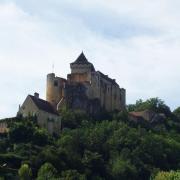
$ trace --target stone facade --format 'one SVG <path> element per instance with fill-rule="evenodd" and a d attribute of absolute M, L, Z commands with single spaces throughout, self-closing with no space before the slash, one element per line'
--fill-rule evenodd
<path fill-rule="evenodd" d="M 93 64 L 89 62 L 86 58 L 82 52 L 76 61 L 70 64 L 71 70 L 71 74 L 67 74 L 67 79 L 56 77 L 54 73 L 48 74 L 47 79 L 46 100 L 52 104 L 54 108 L 60 109 L 65 106 L 72 109 L 77 109 L 84 110 L 88 112 L 93 114 L 98 112 L 102 110 L 109 112 L 116 110 L 123 110 L 126 105 L 126 93 L 125 89 L 119 87 L 115 80 L 110 78 L 99 71 L 95 71 Z"/>
<path fill-rule="evenodd" d="M 57 133 L 59 133 L 61 129 L 61 121 L 60 117 L 57 112 L 58 111 L 55 111 L 50 103 L 39 98 L 39 97 L 36 92 L 35 95 L 35 96 L 28 95 L 21 107 L 19 108 L 18 115 L 22 115 L 24 117 L 32 116 L 36 116 L 37 118 L 37 122 L 40 127 L 47 129 L 50 134 Z"/>

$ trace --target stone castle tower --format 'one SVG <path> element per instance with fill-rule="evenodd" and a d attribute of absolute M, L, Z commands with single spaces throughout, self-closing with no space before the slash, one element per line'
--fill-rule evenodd
<path fill-rule="evenodd" d="M 71 74 L 68 74 L 66 79 L 60 77 L 56 77 L 54 73 L 48 74 L 47 79 L 46 100 L 52 104 L 55 109 L 59 110 L 65 106 L 71 109 L 77 109 L 84 110 L 89 113 L 95 114 L 102 110 L 105 110 L 109 112 L 116 110 L 121 110 L 125 108 L 126 102 L 126 93 L 125 89 L 119 87 L 115 80 L 110 78 L 99 71 L 96 71 L 92 63 L 88 61 L 82 52 L 79 57 L 74 62 L 70 64 L 71 70 Z"/>

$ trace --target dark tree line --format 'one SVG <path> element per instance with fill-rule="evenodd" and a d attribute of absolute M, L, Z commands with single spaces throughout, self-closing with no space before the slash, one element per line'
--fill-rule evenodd
<path fill-rule="evenodd" d="M 179 177 L 180 161 L 180 108 L 178 108 L 172 113 L 168 106 L 161 100 L 157 98 L 153 98 L 146 101 L 139 100 L 133 105 L 127 106 L 127 111 L 110 113 L 102 119 L 94 119 L 79 111 L 75 112 L 68 110 L 61 111 L 63 131 L 58 135 L 51 136 L 45 129 L 39 128 L 35 120 L 30 117 L 28 119 L 16 118 L 13 123 L 9 124 L 10 129 L 9 133 L 1 137 L 0 142 L 0 177 L 7 179 L 35 179 L 39 180 L 50 179 L 73 180 L 117 180 L 121 179 L 128 180 L 141 180 L 152 179 L 159 180 L 162 178 L 173 176 Z M 152 127 L 142 123 L 134 123 L 129 120 L 128 115 L 128 111 L 141 111 L 147 109 L 159 113 L 163 113 L 166 117 L 165 121 Z"/>

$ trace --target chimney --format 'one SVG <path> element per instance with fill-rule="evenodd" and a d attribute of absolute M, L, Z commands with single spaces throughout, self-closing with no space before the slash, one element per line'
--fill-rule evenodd
<path fill-rule="evenodd" d="M 34 97 L 39 98 L 39 93 L 35 92 L 34 95 Z"/>

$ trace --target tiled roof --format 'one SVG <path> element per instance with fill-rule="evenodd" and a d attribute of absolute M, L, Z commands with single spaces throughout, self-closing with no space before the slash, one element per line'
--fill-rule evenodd
<path fill-rule="evenodd" d="M 52 114 L 58 115 L 58 112 L 54 109 L 50 103 L 46 101 L 31 95 L 29 95 L 29 96 L 35 104 L 39 109 Z"/>
<path fill-rule="evenodd" d="M 157 113 L 151 110 L 147 110 L 149 109 L 146 110 L 137 112 L 129 112 L 129 116 L 131 120 L 133 120 L 137 121 L 142 120 L 142 119 L 151 123 L 155 123 L 162 122 L 164 121 L 166 117 L 165 114 L 161 113 Z"/>

